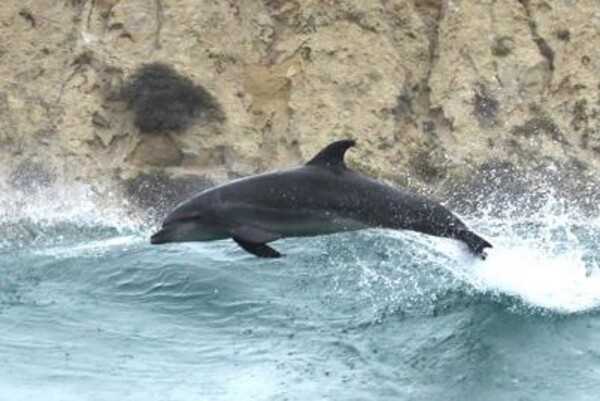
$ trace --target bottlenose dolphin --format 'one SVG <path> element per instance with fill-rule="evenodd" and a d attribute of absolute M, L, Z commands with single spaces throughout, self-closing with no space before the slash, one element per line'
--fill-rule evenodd
<path fill-rule="evenodd" d="M 344 153 L 355 144 L 355 140 L 340 140 L 327 146 L 305 165 L 291 169 L 247 177 L 206 190 L 180 205 L 166 217 L 160 230 L 151 237 L 152 245 L 172 242 L 207 241 L 231 238 L 246 251 L 260 257 L 280 257 L 281 253 L 266 244 L 281 238 L 313 236 L 371 228 L 382 228 L 415 231 L 435 236 L 453 238 L 464 242 L 475 255 L 485 258 L 484 248 L 493 247 L 490 243 L 468 229 L 464 223 L 443 206 L 425 197 L 386 185 L 349 169 L 344 162 Z"/>

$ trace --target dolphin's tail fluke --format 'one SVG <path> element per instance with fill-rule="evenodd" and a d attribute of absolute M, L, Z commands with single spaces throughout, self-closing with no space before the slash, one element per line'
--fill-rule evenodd
<path fill-rule="evenodd" d="M 470 250 L 476 255 L 481 257 L 485 260 L 486 254 L 484 251 L 485 248 L 491 248 L 493 247 L 490 243 L 473 232 L 468 230 L 464 230 L 457 233 L 456 238 L 466 243 Z"/>

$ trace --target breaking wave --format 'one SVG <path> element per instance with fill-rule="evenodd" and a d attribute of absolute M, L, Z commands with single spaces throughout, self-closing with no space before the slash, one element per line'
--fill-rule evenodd
<path fill-rule="evenodd" d="M 600 273 L 597 268 L 600 221 L 572 212 L 562 200 L 549 197 L 544 207 L 528 213 L 511 210 L 501 215 L 487 211 L 462 216 L 469 226 L 495 244 L 485 261 L 473 257 L 461 243 L 414 233 L 374 230 L 303 239 L 285 239 L 273 244 L 287 256 L 276 260 L 258 259 L 239 249 L 232 241 L 151 246 L 147 240 L 154 228 L 152 220 L 115 195 L 82 185 L 26 195 L 16 193 L 0 196 L 0 326 L 5 327 L 0 347 L 4 360 L 0 372 L 0 399 L 4 393 L 15 399 L 42 399 L 49 390 L 59 399 L 147 399 L 354 399 L 376 394 L 378 399 L 466 399 L 474 390 L 468 383 L 477 383 L 488 392 L 496 383 L 480 377 L 502 355 L 520 355 L 519 341 L 506 352 L 507 342 L 521 335 L 554 344 L 541 350 L 529 350 L 533 362 L 540 358 L 561 359 L 563 350 L 570 346 L 560 328 L 552 340 L 545 338 L 547 325 L 557 325 L 587 316 L 592 326 L 600 303 Z M 516 379 L 546 388 L 548 396 L 567 378 L 576 386 L 592 379 L 585 373 L 576 378 L 555 367 L 542 366 L 543 378 L 528 376 L 533 368 L 524 361 L 510 358 L 504 362 L 511 369 L 493 374 L 495 382 L 510 383 Z M 144 391 L 129 391 L 131 385 Z"/>

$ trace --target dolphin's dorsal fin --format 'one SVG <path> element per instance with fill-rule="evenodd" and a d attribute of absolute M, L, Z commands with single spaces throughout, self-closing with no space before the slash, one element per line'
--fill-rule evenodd
<path fill-rule="evenodd" d="M 356 146 L 356 141 L 354 140 L 347 139 L 334 142 L 330 144 L 323 149 L 312 159 L 305 164 L 312 166 L 329 167 L 345 167 L 344 158 L 345 152 L 351 147 Z"/>

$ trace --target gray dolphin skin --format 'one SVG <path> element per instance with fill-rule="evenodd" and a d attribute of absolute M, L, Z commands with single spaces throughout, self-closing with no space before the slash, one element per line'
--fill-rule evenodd
<path fill-rule="evenodd" d="M 153 245 L 173 242 L 208 241 L 231 238 L 246 251 L 260 257 L 280 257 L 280 253 L 266 244 L 281 238 L 315 236 L 371 228 L 379 228 L 415 231 L 435 236 L 456 239 L 464 242 L 475 255 L 485 258 L 484 249 L 493 245 L 468 229 L 464 223 L 443 206 L 422 196 L 388 186 L 349 169 L 344 162 L 344 153 L 355 144 L 355 140 L 342 140 L 330 144 L 305 165 L 292 169 L 247 177 L 206 190 L 178 206 L 164 221 L 161 229 L 150 238 Z"/>

